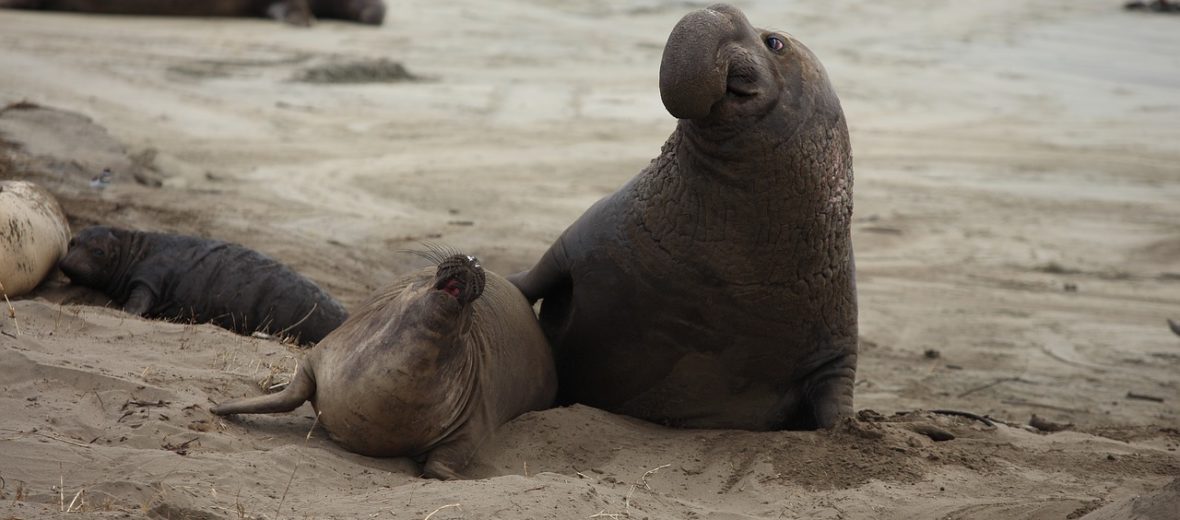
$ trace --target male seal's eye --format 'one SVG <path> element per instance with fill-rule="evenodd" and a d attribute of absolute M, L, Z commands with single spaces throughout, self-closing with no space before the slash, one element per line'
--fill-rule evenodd
<path fill-rule="evenodd" d="M 99 257 L 103 257 L 105 253 L 100 249 L 92 249 L 91 251 L 94 256 Z"/>
<path fill-rule="evenodd" d="M 779 38 L 775 36 L 770 36 L 765 39 L 766 46 L 776 52 L 783 50 L 785 46 L 784 42 Z"/>

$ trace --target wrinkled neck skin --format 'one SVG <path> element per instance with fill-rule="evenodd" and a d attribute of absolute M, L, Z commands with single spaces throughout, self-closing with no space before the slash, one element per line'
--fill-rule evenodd
<path fill-rule="evenodd" d="M 368 363 L 376 363 L 380 366 L 405 366 L 409 377 L 418 380 L 411 385 L 398 385 L 402 389 L 416 395 L 434 395 L 434 402 L 429 407 L 436 410 L 450 410 L 448 415 L 430 418 L 428 422 L 444 426 L 436 431 L 434 425 L 425 425 L 430 431 L 431 442 L 423 446 L 422 453 L 432 450 L 438 442 L 451 437 L 453 433 L 464 425 L 475 411 L 473 405 L 478 385 L 476 379 L 481 366 L 478 348 L 471 335 L 472 308 L 459 308 L 450 301 L 438 302 L 439 298 L 451 298 L 429 288 L 430 293 L 427 298 L 415 299 L 400 315 L 403 319 L 391 336 L 400 340 L 384 347 L 403 351 L 389 353 L 399 360 L 389 363 L 374 362 L 375 356 L 364 356 Z M 432 390 L 407 390 L 428 387 Z M 436 308 L 440 303 L 447 308 Z"/>
<path fill-rule="evenodd" d="M 370 371 L 380 371 L 390 366 L 405 367 L 409 381 L 391 382 L 397 389 L 431 387 L 431 391 L 413 391 L 414 395 L 435 395 L 438 402 L 446 402 L 453 415 L 438 422 L 447 426 L 440 439 L 462 424 L 469 413 L 473 381 L 481 366 L 472 325 L 478 299 L 463 310 L 456 302 L 444 300 L 450 297 L 432 288 L 435 282 L 432 271 L 424 270 L 416 280 L 378 296 L 366 304 L 335 332 L 333 341 L 320 342 L 313 354 L 321 358 L 329 357 L 328 365 L 352 367 L 347 370 L 358 374 Z M 359 379 L 360 375 L 352 375 L 348 379 Z M 320 364 L 318 359 L 311 364 Z"/>
<path fill-rule="evenodd" d="M 725 120 L 724 107 L 715 106 L 708 117 L 697 120 L 681 119 L 659 155 L 637 181 L 637 208 L 646 240 L 673 259 L 691 253 L 694 263 L 704 264 L 707 273 L 729 283 L 786 283 L 822 273 L 815 270 L 847 261 L 852 200 L 852 163 L 845 122 L 834 93 L 819 91 L 825 95 L 787 101 L 784 94 L 772 102 L 769 112 L 736 120 Z M 766 255 L 777 255 L 771 272 L 767 272 Z"/>

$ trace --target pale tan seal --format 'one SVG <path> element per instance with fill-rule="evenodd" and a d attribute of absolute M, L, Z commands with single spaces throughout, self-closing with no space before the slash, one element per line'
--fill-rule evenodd
<path fill-rule="evenodd" d="M 10 297 L 22 295 L 36 287 L 54 268 L 59 260 L 66 252 L 70 234 L 68 222 L 58 202 L 47 190 L 36 184 L 25 181 L 0 181 L 0 281 L 6 294 Z"/>
<path fill-rule="evenodd" d="M 407 456 L 425 458 L 424 476 L 436 478 L 458 478 L 480 446 L 502 424 L 523 413 L 546 408 L 553 402 L 557 384 L 552 354 L 531 307 L 511 284 L 493 272 L 485 272 L 473 257 L 459 254 L 435 259 L 439 265 L 409 274 L 375 297 L 317 345 L 300 364 L 292 383 L 280 393 L 230 401 L 211 408 L 214 414 L 273 413 L 292 410 L 310 400 L 331 438 L 350 451 L 374 457 Z"/>

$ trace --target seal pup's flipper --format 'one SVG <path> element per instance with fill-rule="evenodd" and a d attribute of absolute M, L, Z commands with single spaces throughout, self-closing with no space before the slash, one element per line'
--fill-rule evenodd
<path fill-rule="evenodd" d="M 137 284 L 130 290 L 130 295 L 124 307 L 125 312 L 139 316 L 144 316 L 151 308 L 155 300 L 154 294 L 149 287 L 143 284 Z"/>
<path fill-rule="evenodd" d="M 273 394 L 233 400 L 214 406 L 210 411 L 217 415 L 225 415 L 245 413 L 278 413 L 292 411 L 311 398 L 315 392 L 316 384 L 306 365 L 301 363 L 292 382 L 280 392 Z"/>

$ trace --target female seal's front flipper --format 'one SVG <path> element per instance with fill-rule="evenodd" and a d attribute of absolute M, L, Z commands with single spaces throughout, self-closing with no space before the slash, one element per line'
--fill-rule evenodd
<path fill-rule="evenodd" d="M 292 411 L 308 400 L 314 395 L 316 386 L 313 378 L 306 364 L 300 364 L 293 381 L 284 389 L 278 393 L 248 398 L 232 400 L 215 406 L 210 411 L 217 415 L 225 415 L 247 413 L 276 413 Z"/>

